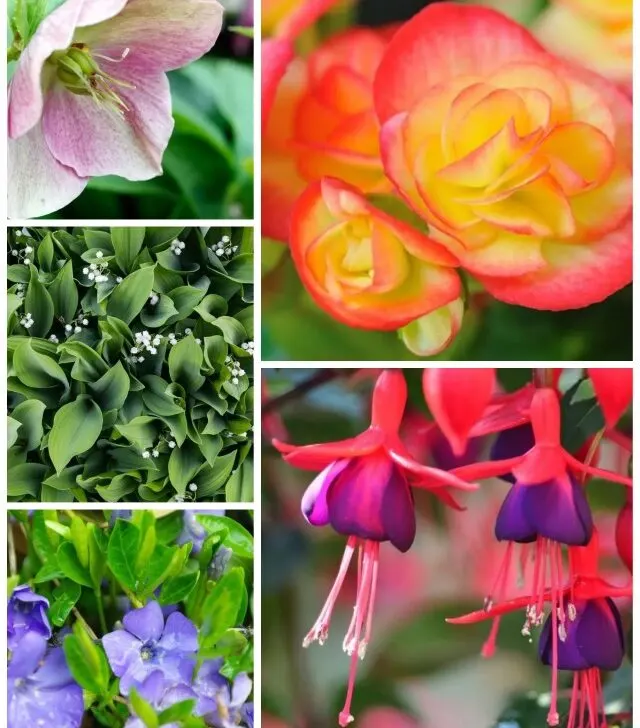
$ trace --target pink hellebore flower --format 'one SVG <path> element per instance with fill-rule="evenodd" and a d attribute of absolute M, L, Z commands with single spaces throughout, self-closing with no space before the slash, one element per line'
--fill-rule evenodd
<path fill-rule="evenodd" d="M 77 197 L 92 176 L 115 174 L 131 180 L 146 180 L 162 174 L 161 161 L 173 129 L 170 90 L 166 72 L 187 65 L 211 49 L 221 30 L 223 7 L 215 0 L 68 0 L 45 18 L 21 56 L 9 86 L 8 115 L 9 217 L 19 218 L 37 217 L 59 209 Z"/>

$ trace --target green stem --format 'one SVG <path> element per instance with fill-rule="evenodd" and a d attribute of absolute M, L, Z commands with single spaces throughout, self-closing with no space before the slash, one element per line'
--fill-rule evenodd
<path fill-rule="evenodd" d="M 14 536 L 12 524 L 10 522 L 8 525 L 8 556 L 10 576 L 14 576 L 17 572 L 17 557 L 16 553 Z"/>
<path fill-rule="evenodd" d="M 94 593 L 95 594 L 98 611 L 99 622 L 103 634 L 107 634 L 107 627 L 102 596 L 100 589 L 96 589 Z"/>

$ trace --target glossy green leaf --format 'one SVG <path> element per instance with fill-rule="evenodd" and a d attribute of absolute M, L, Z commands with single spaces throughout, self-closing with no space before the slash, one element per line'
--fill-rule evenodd
<path fill-rule="evenodd" d="M 204 377 L 199 373 L 203 363 L 203 354 L 201 346 L 196 343 L 195 339 L 192 335 L 188 335 L 171 348 L 168 359 L 170 375 L 173 382 L 177 382 L 183 385 L 187 391 L 195 391 L 201 387 L 204 382 Z"/>
<path fill-rule="evenodd" d="M 8 495 L 14 497 L 31 496 L 35 497 L 38 493 L 44 476 L 48 469 L 47 466 L 35 463 L 23 463 L 8 468 L 7 473 L 7 477 Z"/>
<path fill-rule="evenodd" d="M 27 400 L 15 407 L 12 413 L 13 419 L 17 421 L 22 425 L 19 434 L 20 439 L 25 441 L 25 450 L 30 451 L 39 447 L 44 433 L 43 422 L 43 416 L 46 408 L 44 403 L 38 400 Z"/>
<path fill-rule="evenodd" d="M 98 696 L 105 694 L 109 688 L 110 671 L 106 656 L 101 645 L 94 643 L 84 626 L 80 622 L 76 622 L 73 627 L 73 634 L 64 638 L 63 647 L 68 668 L 76 681 L 85 689 Z"/>
<path fill-rule="evenodd" d="M 67 578 L 80 585 L 89 587 L 93 586 L 90 574 L 87 568 L 81 564 L 74 544 L 69 541 L 64 541 L 59 547 L 56 555 L 57 565 Z"/>
<path fill-rule="evenodd" d="M 135 565 L 137 557 L 140 539 L 140 531 L 136 526 L 124 520 L 118 519 L 110 535 L 107 553 L 107 563 L 116 578 L 128 589 L 133 591 L 137 590 L 137 578 Z"/>
<path fill-rule="evenodd" d="M 231 627 L 236 626 L 238 614 L 243 600 L 244 584 L 244 570 L 236 566 L 226 573 L 215 585 L 206 598 L 202 610 L 203 616 L 200 635 L 200 642 L 202 648 L 212 647 L 220 637 Z"/>
<path fill-rule="evenodd" d="M 78 306 L 78 291 L 74 282 L 72 261 L 68 261 L 58 272 L 54 280 L 49 286 L 48 290 L 54 305 L 56 315 L 61 317 L 63 323 L 69 323 L 74 319 Z"/>
<path fill-rule="evenodd" d="M 58 474 L 62 471 L 73 457 L 86 452 L 93 446 L 100 435 L 102 427 L 102 412 L 96 403 L 86 395 L 80 395 L 75 401 L 65 405 L 58 410 L 54 418 L 53 426 L 49 435 L 48 448 L 50 457 Z"/>
<path fill-rule="evenodd" d="M 113 291 L 108 302 L 107 313 L 111 316 L 122 320 L 129 325 L 140 312 L 147 301 L 152 290 L 155 266 L 147 266 L 136 271 L 127 276 Z"/>
<path fill-rule="evenodd" d="M 34 265 L 30 265 L 30 277 L 24 303 L 24 312 L 31 314 L 34 323 L 28 330 L 29 335 L 35 337 L 45 337 L 48 333 L 53 322 L 54 314 L 54 305 L 51 296 L 43 284 L 39 279 L 37 270 Z"/>
<path fill-rule="evenodd" d="M 236 521 L 225 516 L 214 516 L 199 514 L 195 517 L 205 528 L 208 534 L 214 535 L 225 529 L 228 533 L 225 539 L 224 544 L 233 550 L 235 554 L 243 558 L 253 559 L 253 536 L 241 524 Z"/>
<path fill-rule="evenodd" d="M 65 623 L 69 615 L 79 599 L 83 588 L 77 583 L 68 579 L 64 579 L 61 584 L 53 590 L 53 598 L 48 612 L 48 616 L 53 625 L 57 627 L 62 627 Z"/>
<path fill-rule="evenodd" d="M 111 239 L 115 255 L 116 261 L 122 271 L 126 274 L 130 272 L 133 264 L 143 244 L 145 236 L 145 227 L 130 227 L 128 228 L 111 228 Z"/>
<path fill-rule="evenodd" d="M 89 389 L 93 395 L 93 399 L 97 402 L 104 412 L 112 410 L 119 410 L 124 404 L 129 393 L 130 383 L 129 377 L 123 366 L 122 362 L 118 362 L 112 368 L 93 384 L 89 384 Z"/>
<path fill-rule="evenodd" d="M 27 386 L 37 388 L 48 388 L 62 385 L 67 390 L 69 386 L 67 378 L 63 370 L 54 359 L 35 350 L 30 340 L 28 339 L 16 348 L 13 358 L 13 367 L 15 375 Z"/>

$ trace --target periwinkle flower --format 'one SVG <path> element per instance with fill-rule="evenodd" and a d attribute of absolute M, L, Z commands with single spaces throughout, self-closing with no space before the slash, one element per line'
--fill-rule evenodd
<path fill-rule="evenodd" d="M 202 698 L 210 699 L 215 707 L 204 716 L 207 724 L 216 728 L 235 728 L 243 719 L 243 708 L 252 691 L 252 682 L 246 673 L 240 673 L 232 682 L 222 675 L 220 671 L 223 665 L 223 659 L 217 659 L 204 662 L 199 671 L 193 685 L 195 692 Z"/>
<path fill-rule="evenodd" d="M 161 0 L 66 0 L 43 20 L 20 57 L 9 87 L 8 120 L 9 216 L 14 217 L 36 217 L 59 209 L 78 197 L 91 177 L 114 174 L 132 180 L 145 180 L 162 174 L 162 158 L 173 129 L 170 90 L 166 72 L 183 66 L 199 58 L 213 46 L 221 29 L 223 8 L 216 0 L 182 0 L 178 3 Z"/>
<path fill-rule="evenodd" d="M 188 543 L 192 543 L 192 554 L 198 555 L 208 535 L 208 532 L 202 523 L 197 520 L 197 515 L 224 516 L 225 510 L 214 511 L 210 510 L 190 510 L 184 511 L 183 522 L 183 528 L 176 541 L 179 546 Z"/>
<path fill-rule="evenodd" d="M 8 667 L 8 725 L 12 728 L 33 728 L 46 725 L 58 728 L 77 728 L 81 724 L 84 712 L 83 690 L 74 681 L 68 669 L 62 649 L 56 648 L 47 652 L 47 639 L 33 631 L 24 636 L 13 651 Z"/>
<path fill-rule="evenodd" d="M 208 573 L 211 578 L 215 581 L 217 581 L 222 577 L 226 570 L 233 555 L 233 551 L 222 544 L 217 550 L 209 566 Z"/>
<path fill-rule="evenodd" d="M 31 587 L 27 585 L 21 585 L 15 588 L 8 602 L 7 615 L 8 648 L 13 650 L 26 634 L 35 633 L 47 639 L 51 638 L 52 630 L 47 615 L 47 611 L 50 602 L 44 597 L 32 591 Z"/>
<path fill-rule="evenodd" d="M 158 712 L 166 709 L 179 702 L 192 699 L 196 701 L 193 714 L 199 716 L 215 708 L 211 700 L 200 698 L 190 686 L 183 683 L 175 684 L 167 680 L 160 670 L 156 670 L 149 675 L 137 689 L 140 696 Z M 131 716 L 125 724 L 125 728 L 146 728 L 143 720 L 136 716 Z M 180 728 L 178 723 L 164 724 L 165 728 Z"/>
<path fill-rule="evenodd" d="M 190 684 L 196 662 L 194 656 L 198 646 L 197 630 L 194 624 L 179 612 L 172 613 L 165 621 L 160 605 L 153 600 L 145 606 L 127 613 L 123 618 L 124 628 L 107 634 L 102 638 L 102 643 L 111 667 L 115 675 L 120 678 L 120 691 L 126 696 L 132 687 L 139 687 L 150 674 L 159 670 L 166 679 L 176 684 L 181 683 Z"/>

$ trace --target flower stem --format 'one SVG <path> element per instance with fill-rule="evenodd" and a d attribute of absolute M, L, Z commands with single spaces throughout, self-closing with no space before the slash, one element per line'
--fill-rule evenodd
<path fill-rule="evenodd" d="M 10 576 L 14 576 L 18 571 L 14 535 L 12 525 L 10 522 L 8 525 L 8 554 L 9 568 Z"/>
<path fill-rule="evenodd" d="M 101 591 L 97 588 L 94 593 L 96 600 L 100 625 L 103 634 L 107 634 L 107 627 Z"/>

